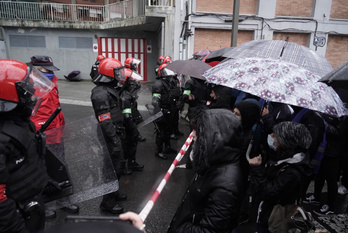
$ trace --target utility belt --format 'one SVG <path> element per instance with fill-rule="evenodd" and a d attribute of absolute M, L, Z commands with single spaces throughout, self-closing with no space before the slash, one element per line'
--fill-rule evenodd
<path fill-rule="evenodd" d="M 117 135 L 122 139 L 125 139 L 126 135 L 126 131 L 125 127 L 121 124 L 119 124 L 115 126 Z"/>
<path fill-rule="evenodd" d="M 170 108 L 163 108 L 161 109 L 163 114 L 164 115 L 168 115 L 172 112 L 170 112 Z"/>

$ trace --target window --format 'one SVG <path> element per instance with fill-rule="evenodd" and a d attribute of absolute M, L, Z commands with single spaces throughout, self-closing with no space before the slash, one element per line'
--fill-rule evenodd
<path fill-rule="evenodd" d="M 88 49 L 92 49 L 93 47 L 93 41 L 91 37 L 61 37 L 63 36 L 59 37 L 59 48 L 67 48 Z"/>
<path fill-rule="evenodd" d="M 40 48 L 44 48 L 46 47 L 45 40 L 45 36 L 40 36 L 22 35 L 9 35 L 10 43 L 10 47 L 25 47 Z"/>

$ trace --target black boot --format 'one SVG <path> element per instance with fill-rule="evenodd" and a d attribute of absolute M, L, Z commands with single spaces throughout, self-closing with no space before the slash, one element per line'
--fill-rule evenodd
<path fill-rule="evenodd" d="M 118 191 L 116 191 L 115 196 L 115 200 L 118 201 L 123 201 L 127 200 L 127 195 L 125 194 L 123 194 Z"/>
<path fill-rule="evenodd" d="M 55 219 L 56 217 L 56 212 L 55 210 L 47 209 L 45 211 L 45 218 L 48 220 Z"/>
<path fill-rule="evenodd" d="M 173 154 L 177 153 L 178 152 L 169 146 L 166 146 L 164 150 L 164 153 Z"/>
<path fill-rule="evenodd" d="M 177 140 L 178 139 L 174 133 L 170 134 L 170 139 Z"/>
<path fill-rule="evenodd" d="M 139 134 L 138 138 L 137 136 L 137 141 L 143 142 L 146 141 L 146 138 Z"/>
<path fill-rule="evenodd" d="M 71 203 L 68 204 L 62 208 L 63 210 L 69 213 L 75 213 L 73 214 L 79 213 L 79 206 L 78 206 L 74 204 L 69 204 Z"/>
<path fill-rule="evenodd" d="M 103 211 L 108 212 L 114 214 L 120 214 L 124 212 L 124 207 L 118 204 L 117 203 L 114 207 L 110 208 L 107 207 L 102 204 L 104 203 L 100 204 L 100 209 Z"/>
<path fill-rule="evenodd" d="M 156 152 L 155 155 L 156 156 L 162 159 L 167 160 L 167 156 L 162 152 Z"/>
<path fill-rule="evenodd" d="M 128 169 L 129 169 L 133 171 L 139 171 L 143 170 L 144 166 L 145 165 L 141 165 L 139 164 L 134 160 L 130 160 L 132 161 L 128 161 Z"/>

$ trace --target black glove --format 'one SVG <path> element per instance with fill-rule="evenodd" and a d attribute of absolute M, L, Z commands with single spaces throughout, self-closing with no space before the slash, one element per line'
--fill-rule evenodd
<path fill-rule="evenodd" d="M 48 182 L 44 189 L 43 194 L 48 195 L 48 196 L 51 195 L 58 193 L 62 190 L 61 187 L 60 187 L 58 182 L 50 178 L 49 178 Z"/>

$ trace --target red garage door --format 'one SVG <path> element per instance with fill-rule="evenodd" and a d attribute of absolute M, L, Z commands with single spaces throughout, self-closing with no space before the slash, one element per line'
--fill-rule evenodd
<path fill-rule="evenodd" d="M 100 37 L 98 40 L 98 50 L 99 48 L 98 54 L 102 54 L 106 57 L 110 57 L 115 58 L 122 62 L 124 64 L 125 59 L 129 57 L 133 57 L 141 60 L 139 67 L 139 72 L 143 77 L 144 81 L 148 80 L 147 79 L 146 74 L 147 74 L 146 65 L 147 61 L 146 54 L 147 54 L 146 47 L 146 39 L 140 39 L 118 38 L 113 38 Z"/>

